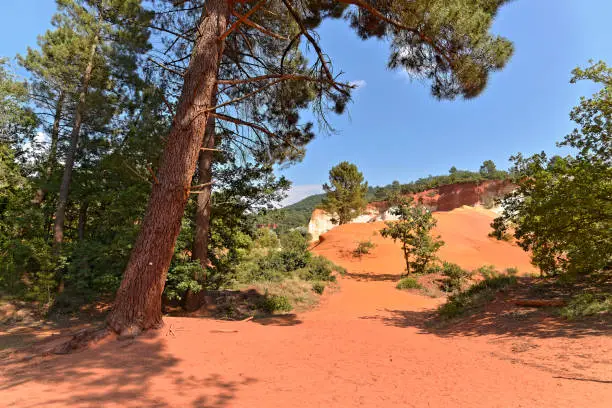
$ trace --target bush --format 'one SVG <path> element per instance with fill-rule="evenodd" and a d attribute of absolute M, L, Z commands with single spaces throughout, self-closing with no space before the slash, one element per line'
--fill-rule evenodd
<path fill-rule="evenodd" d="M 312 290 L 316 293 L 320 295 L 322 295 L 324 292 L 326 286 L 325 283 L 318 281 L 317 281 L 312 284 Z"/>
<path fill-rule="evenodd" d="M 296 271 L 297 276 L 304 280 L 313 281 L 335 281 L 336 279 L 333 273 L 335 271 L 339 273 L 346 273 L 345 269 L 336 265 L 332 262 L 321 256 L 313 256 L 307 266 Z"/>
<path fill-rule="evenodd" d="M 353 256 L 356 257 L 360 257 L 365 254 L 369 254 L 372 249 L 376 247 L 376 244 L 372 243 L 369 239 L 368 241 L 360 241 L 357 246 L 355 250 L 353 250 Z"/>
<path fill-rule="evenodd" d="M 290 312 L 293 308 L 289 300 L 286 296 L 280 295 L 269 295 L 266 293 L 257 303 L 257 308 L 261 310 L 266 313 L 272 314 L 276 312 Z"/>
<path fill-rule="evenodd" d="M 190 262 L 182 263 L 171 267 L 168 272 L 164 293 L 168 299 L 176 299 L 180 300 L 182 297 L 188 290 L 196 293 L 202 290 L 203 288 L 199 282 L 203 280 L 204 272 L 199 261 L 192 261 Z"/>
<path fill-rule="evenodd" d="M 518 275 L 519 269 L 515 267 L 509 267 L 511 268 L 506 268 L 506 270 L 505 271 L 507 275 L 514 276 Z"/>
<path fill-rule="evenodd" d="M 437 264 L 430 264 L 428 265 L 427 265 L 423 273 L 424 274 L 428 274 L 441 273 L 443 269 L 441 265 Z"/>
<path fill-rule="evenodd" d="M 471 275 L 471 273 L 461 268 L 459 265 L 447 262 L 444 262 L 442 268 L 442 274 L 447 278 L 443 281 L 441 289 L 447 292 L 451 292 L 460 291 L 462 287 Z"/>
<path fill-rule="evenodd" d="M 493 265 L 484 265 L 479 268 L 474 271 L 474 272 L 479 274 L 485 279 L 491 279 L 496 277 L 500 275 L 499 273 Z"/>
<path fill-rule="evenodd" d="M 516 284 L 517 280 L 515 276 L 499 275 L 492 278 L 486 279 L 471 286 L 468 290 L 456 293 L 448 298 L 447 302 L 439 307 L 438 312 L 441 317 L 447 319 L 453 318 L 461 315 L 469 311 L 477 309 L 481 307 L 486 303 L 494 299 L 496 293 L 507 289 L 507 288 Z"/>
<path fill-rule="evenodd" d="M 308 249 L 309 243 L 308 238 L 301 234 L 299 231 L 293 230 L 281 236 L 280 240 L 281 246 L 280 256 L 281 256 L 284 268 L 287 271 L 295 270 L 306 267 L 310 263 L 312 256 Z"/>
<path fill-rule="evenodd" d="M 416 279 L 409 277 L 405 277 L 400 280 L 396 286 L 396 288 L 401 290 L 404 289 L 420 289 L 423 287 L 416 280 Z"/>
<path fill-rule="evenodd" d="M 255 240 L 254 238 L 253 244 L 256 248 L 271 249 L 275 249 L 279 247 L 280 242 L 276 234 L 273 230 L 266 228 L 261 228 L 256 231 L 255 236 Z"/>
<path fill-rule="evenodd" d="M 605 294 L 581 293 L 573 298 L 568 305 L 561 309 L 560 313 L 565 319 L 572 320 L 581 317 L 603 313 L 612 313 L 612 294 L 604 293 Z"/>

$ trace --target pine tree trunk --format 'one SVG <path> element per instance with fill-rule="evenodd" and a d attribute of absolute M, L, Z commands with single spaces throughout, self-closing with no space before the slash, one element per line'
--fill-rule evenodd
<path fill-rule="evenodd" d="M 89 203 L 89 202 L 86 198 L 82 203 L 79 211 L 78 230 L 78 240 L 83 242 L 85 233 L 87 218 L 87 214 Z"/>
<path fill-rule="evenodd" d="M 94 60 L 100 36 L 96 35 L 93 39 L 87 65 L 82 80 L 78 103 L 76 109 L 73 127 L 71 132 L 70 141 L 65 162 L 64 171 L 60 188 L 58 201 L 55 214 L 54 235 L 54 251 L 58 253 L 64 238 L 64 229 L 65 217 L 75 157 L 79 139 L 86 99 L 89 88 L 89 84 L 94 65 Z"/>
<path fill-rule="evenodd" d="M 185 75 L 183 89 L 155 182 L 141 229 L 128 263 L 112 310 L 107 321 L 110 328 L 124 335 L 134 335 L 143 330 L 160 327 L 162 323 L 161 300 L 167 273 L 180 227 L 198 157 L 203 140 L 203 134 L 209 115 L 207 109 L 211 108 L 211 99 L 215 90 L 219 63 L 223 50 L 223 42 L 218 39 L 227 26 L 229 11 L 228 0 L 208 0 L 198 27 L 199 36 L 196 41 L 190 63 Z"/>
<path fill-rule="evenodd" d="M 195 229 L 192 252 L 192 260 L 197 260 L 205 271 L 209 264 L 208 247 L 209 241 L 211 206 L 212 184 L 212 167 L 214 151 L 210 150 L 203 150 L 199 152 L 198 167 L 198 184 L 207 184 L 197 196 L 196 202 Z M 209 117 L 206 126 L 204 138 L 203 148 L 208 149 L 213 149 L 215 145 L 215 118 Z M 201 306 L 197 294 L 188 289 L 184 296 L 183 307 L 186 311 L 192 311 L 196 310 Z M 207 276 L 194 276 L 197 281 L 204 281 Z M 216 99 L 214 96 L 211 104 L 216 104 Z"/>
<path fill-rule="evenodd" d="M 57 162 L 57 148 L 59 137 L 59 133 L 61 118 L 65 96 L 65 92 L 61 90 L 58 96 L 54 117 L 54 120 L 51 132 L 51 143 L 45 171 L 45 176 L 44 185 L 38 189 L 32 203 L 38 205 L 42 204 L 47 193 L 47 189 L 46 184 L 49 183 Z"/>
<path fill-rule="evenodd" d="M 199 154 L 198 164 L 199 174 L 198 184 L 207 184 L 197 196 L 195 231 L 192 259 L 199 260 L 204 269 L 209 265 L 208 250 L 210 224 L 211 200 L 212 186 L 212 168 L 214 153 L 212 150 L 202 150 Z M 208 149 L 214 149 L 215 143 L 215 120 L 211 116 L 207 123 L 204 140 L 203 148 Z"/>

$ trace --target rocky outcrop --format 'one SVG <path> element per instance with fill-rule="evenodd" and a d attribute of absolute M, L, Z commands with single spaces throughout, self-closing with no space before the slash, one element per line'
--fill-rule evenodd
<path fill-rule="evenodd" d="M 416 203 L 423 205 L 432 211 L 449 211 L 464 206 L 479 206 L 492 207 L 495 199 L 512 191 L 516 186 L 507 180 L 488 180 L 481 182 L 472 182 L 452 184 L 410 195 Z M 389 204 L 385 202 L 373 202 L 368 204 L 364 213 L 350 222 L 353 223 L 362 223 L 393 220 L 396 218 L 391 214 Z M 320 209 L 314 209 L 308 227 L 309 232 L 315 241 L 319 240 L 320 235 L 337 226 L 331 222 L 331 215 Z"/>

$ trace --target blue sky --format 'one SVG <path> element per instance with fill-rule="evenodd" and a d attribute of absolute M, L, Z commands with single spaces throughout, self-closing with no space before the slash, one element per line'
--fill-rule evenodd
<path fill-rule="evenodd" d="M 500 11 L 492 31 L 508 38 L 515 43 L 515 54 L 505 69 L 493 75 L 485 92 L 475 100 L 437 101 L 430 96 L 428 84 L 410 80 L 404 73 L 387 69 L 388 46 L 379 40 L 361 41 L 342 21 L 326 23 L 320 30 L 322 46 L 332 59 L 337 71 L 343 71 L 345 80 L 361 81 L 364 85 L 357 91 L 346 115 L 329 117 L 338 133 L 331 135 L 320 135 L 310 144 L 304 161 L 280 172 L 295 183 L 290 202 L 319 190 L 332 166 L 344 160 L 356 163 L 371 185 L 387 184 L 396 179 L 405 182 L 431 174 L 444 174 L 452 166 L 467 169 L 477 169 L 484 159 L 492 159 L 502 168 L 508 167 L 508 157 L 518 151 L 528 154 L 541 151 L 556 152 L 554 144 L 573 128 L 567 114 L 581 96 L 594 91 L 588 84 L 569 85 L 570 72 L 576 65 L 585 65 L 589 59 L 602 60 L 612 64 L 612 33 L 609 18 L 612 14 L 612 2 L 608 0 L 515 0 Z M 36 44 L 36 36 L 46 30 L 55 7 L 54 0 L 21 0 L 3 3 L 0 18 L 0 56 L 12 56 Z"/>

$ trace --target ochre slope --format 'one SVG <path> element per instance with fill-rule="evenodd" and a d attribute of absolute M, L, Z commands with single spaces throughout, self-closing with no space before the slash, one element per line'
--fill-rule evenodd
<path fill-rule="evenodd" d="M 517 267 L 521 274 L 537 272 L 531 263 L 529 255 L 515 244 L 497 240 L 488 236 L 491 229 L 490 224 L 497 214 L 481 208 L 464 206 L 447 212 L 433 212 L 438 223 L 433 233 L 440 235 L 445 243 L 437 255 L 444 261 L 456 263 L 469 271 L 484 265 L 493 265 L 500 270 L 510 267 Z M 378 232 L 385 227 L 385 222 L 373 222 L 371 223 L 358 223 L 339 226 L 322 235 L 319 243 L 312 249 L 316 253 L 322 255 L 355 273 L 400 275 L 404 272 L 405 266 L 399 242 L 394 243 L 391 239 L 383 238 Z M 377 245 L 370 253 L 360 258 L 354 257 L 351 252 L 359 242 L 369 240 Z"/>

